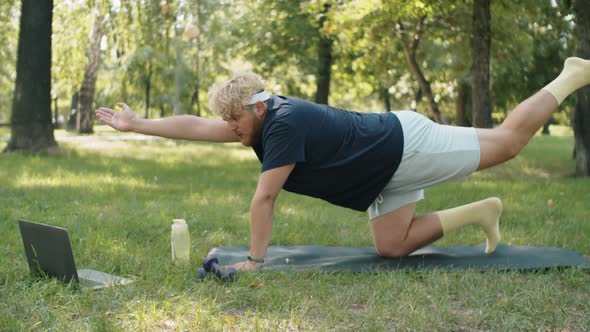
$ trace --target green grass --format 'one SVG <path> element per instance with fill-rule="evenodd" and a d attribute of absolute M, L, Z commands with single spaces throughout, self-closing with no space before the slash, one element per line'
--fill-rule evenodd
<path fill-rule="evenodd" d="M 77 142 L 59 142 L 63 153 L 44 157 L 18 153 L 0 156 L 0 330 L 67 331 L 296 330 L 352 330 L 356 331 L 405 330 L 588 330 L 590 326 L 590 281 L 588 272 L 578 269 L 501 273 L 397 272 L 376 274 L 356 273 L 294 273 L 260 272 L 242 275 L 235 283 L 223 284 L 213 280 L 199 281 L 194 271 L 212 246 L 249 245 L 249 203 L 256 185 L 259 164 L 251 151 L 236 144 L 201 144 L 167 140 L 133 141 L 84 140 Z M 521 155 L 509 163 L 475 175 L 465 182 L 441 185 L 426 192 L 426 199 L 419 204 L 420 213 L 450 207 L 490 196 L 502 197 L 505 207 L 502 222 L 503 242 L 518 245 L 556 246 L 575 250 L 590 257 L 590 208 L 590 179 L 573 179 L 572 136 L 535 138 Z M 76 262 L 81 267 L 97 269 L 135 278 L 136 282 L 128 286 L 94 291 L 81 291 L 58 282 L 30 278 L 17 224 L 19 217 L 69 228 Z M 366 215 L 305 197 L 282 192 L 278 200 L 272 244 L 289 245 L 317 244 L 322 245 L 371 246 L 372 242 Z M 191 227 L 192 253 L 191 266 L 175 266 L 170 259 L 169 227 L 173 218 L 185 218 Z M 465 245 L 482 243 L 483 233 L 470 227 L 443 238 L 437 245 Z M 101 135 L 112 134 L 99 126 Z"/>

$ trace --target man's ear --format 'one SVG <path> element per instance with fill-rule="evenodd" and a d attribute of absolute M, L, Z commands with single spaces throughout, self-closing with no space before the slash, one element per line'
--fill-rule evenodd
<path fill-rule="evenodd" d="M 265 103 L 261 101 L 257 101 L 255 105 L 255 111 L 256 115 L 260 118 L 264 118 L 267 108 Z"/>

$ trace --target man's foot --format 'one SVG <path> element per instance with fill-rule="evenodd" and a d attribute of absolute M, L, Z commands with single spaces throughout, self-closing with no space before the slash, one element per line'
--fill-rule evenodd
<path fill-rule="evenodd" d="M 502 203 L 500 199 L 496 197 L 493 197 L 477 202 L 481 204 L 481 219 L 479 223 L 487 236 L 485 253 L 488 254 L 492 253 L 501 239 L 499 228 L 499 221 L 502 210 Z"/>
<path fill-rule="evenodd" d="M 580 88 L 590 84 L 590 60 L 586 60 L 576 57 L 570 57 L 565 60 L 564 67 L 559 76 L 544 88 L 544 89 L 552 94 L 557 100 L 559 104 L 570 94 Z"/>
<path fill-rule="evenodd" d="M 574 81 L 575 84 L 580 87 L 590 84 L 590 60 L 586 60 L 578 57 L 570 57 L 565 60 L 564 67 L 560 76 L 563 75 L 568 79 Z"/>
<path fill-rule="evenodd" d="M 487 238 L 487 243 L 485 252 L 489 254 L 494 251 L 501 238 L 499 228 L 499 220 L 502 210 L 502 203 L 500 199 L 496 197 L 493 197 L 461 206 L 437 212 L 444 235 L 455 229 L 468 225 L 479 225 L 485 233 Z"/>

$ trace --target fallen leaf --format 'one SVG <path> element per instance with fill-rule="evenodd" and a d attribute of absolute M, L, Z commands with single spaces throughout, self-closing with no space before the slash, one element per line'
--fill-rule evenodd
<path fill-rule="evenodd" d="M 264 285 L 262 283 L 257 281 L 258 282 L 255 282 L 248 287 L 255 289 L 254 288 L 262 287 L 260 286 Z"/>

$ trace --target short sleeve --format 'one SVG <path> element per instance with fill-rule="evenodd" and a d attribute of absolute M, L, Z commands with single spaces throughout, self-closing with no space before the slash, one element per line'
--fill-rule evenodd
<path fill-rule="evenodd" d="M 304 130 L 297 122 L 297 118 L 291 112 L 277 117 L 269 127 L 264 132 L 262 145 L 263 143 L 264 151 L 262 166 L 262 172 L 275 168 L 291 164 L 305 161 L 305 134 Z"/>

